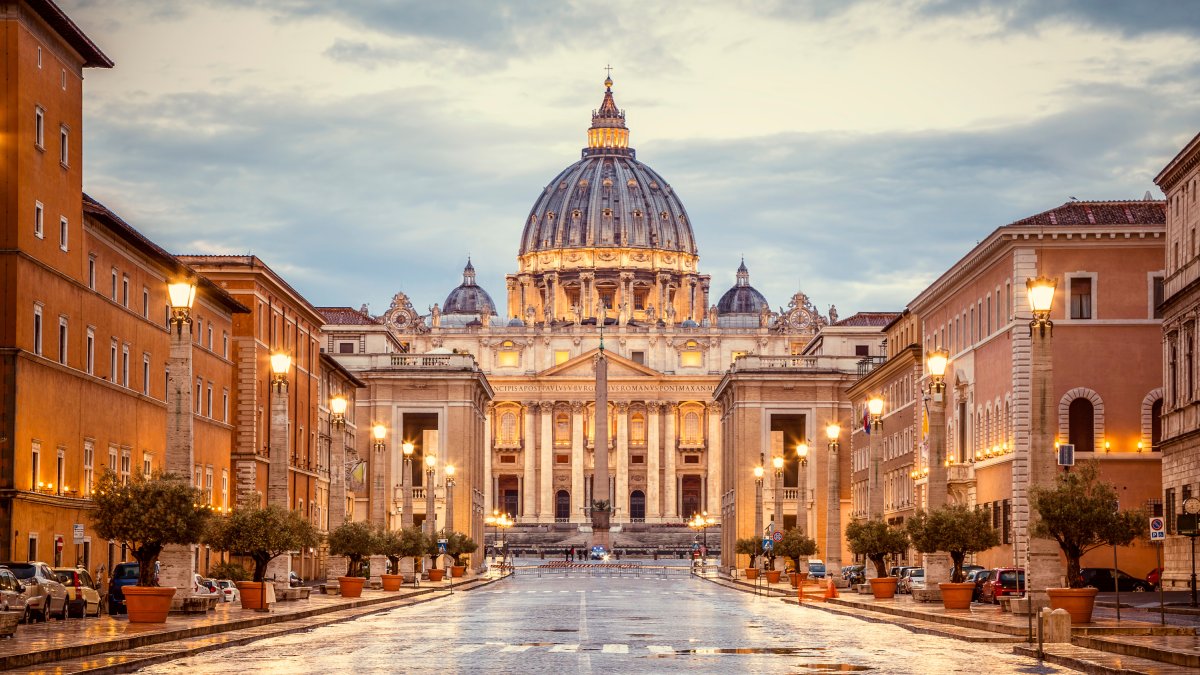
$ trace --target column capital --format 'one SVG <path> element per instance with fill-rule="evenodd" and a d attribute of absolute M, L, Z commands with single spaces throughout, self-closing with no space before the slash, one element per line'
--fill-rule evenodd
<path fill-rule="evenodd" d="M 630 403 L 627 401 L 619 401 L 615 403 L 616 409 L 618 414 L 625 415 L 629 413 Z"/>
<path fill-rule="evenodd" d="M 649 412 L 654 413 L 658 413 L 662 407 L 662 403 L 658 401 L 646 401 L 645 406 Z"/>
<path fill-rule="evenodd" d="M 709 403 L 707 407 L 710 413 L 714 414 L 719 416 L 722 412 L 723 408 L 723 404 L 719 402 L 715 401 Z"/>
<path fill-rule="evenodd" d="M 543 414 L 548 414 L 552 412 L 555 405 L 555 401 L 541 401 L 537 403 L 539 404 L 540 410 Z"/>
<path fill-rule="evenodd" d="M 529 400 L 521 402 L 526 411 L 524 412 L 529 413 L 533 412 L 533 409 L 538 406 L 540 402 L 536 400 Z"/>
<path fill-rule="evenodd" d="M 672 402 L 664 402 L 665 411 L 669 414 L 674 414 L 678 411 L 679 407 L 679 402 L 670 401 Z"/>
<path fill-rule="evenodd" d="M 570 404 L 571 412 L 574 414 L 582 414 L 586 404 L 582 401 L 571 401 Z"/>

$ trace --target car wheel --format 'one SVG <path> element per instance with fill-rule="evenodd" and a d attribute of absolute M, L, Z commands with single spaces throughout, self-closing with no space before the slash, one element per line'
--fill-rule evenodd
<path fill-rule="evenodd" d="M 69 602 L 64 598 L 62 607 L 57 617 L 59 621 L 64 621 L 68 618 Z"/>
<path fill-rule="evenodd" d="M 38 614 L 37 621 L 41 623 L 46 623 L 49 617 L 49 612 L 48 601 L 41 609 Z"/>
<path fill-rule="evenodd" d="M 1146 592 L 1150 590 L 1148 587 L 1142 584 L 1138 584 L 1133 587 L 1133 592 Z"/>
<path fill-rule="evenodd" d="M 32 613 L 27 604 L 19 621 L 27 625 L 31 623 L 32 619 Z"/>

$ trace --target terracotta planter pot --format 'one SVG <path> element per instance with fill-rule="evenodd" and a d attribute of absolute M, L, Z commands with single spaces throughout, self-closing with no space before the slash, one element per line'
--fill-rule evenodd
<path fill-rule="evenodd" d="M 444 574 L 444 570 L 437 568 L 431 568 L 429 571 L 429 580 L 433 582 L 439 582 L 443 580 Z"/>
<path fill-rule="evenodd" d="M 165 623 L 176 589 L 172 587 L 152 587 L 130 586 L 123 589 L 129 621 L 133 623 Z"/>
<path fill-rule="evenodd" d="M 756 568 L 750 567 L 752 568 L 746 568 L 745 571 L 746 578 L 749 580 L 756 580 L 759 575 L 759 570 Z"/>
<path fill-rule="evenodd" d="M 381 574 L 383 589 L 385 591 L 399 591 L 403 580 L 403 575 Z"/>
<path fill-rule="evenodd" d="M 975 587 L 975 583 L 954 583 L 947 582 L 943 583 L 939 583 L 939 587 L 944 608 L 948 610 L 955 609 L 955 610 L 970 609 L 971 602 Z"/>
<path fill-rule="evenodd" d="M 895 595 L 898 579 L 897 577 L 879 577 L 868 579 L 875 599 L 892 599 Z"/>
<path fill-rule="evenodd" d="M 806 582 L 809 573 L 801 572 L 793 572 L 790 576 L 790 581 L 793 588 L 799 588 Z"/>
<path fill-rule="evenodd" d="M 466 566 L 456 565 L 451 566 L 451 576 L 454 578 L 460 578 L 464 576 L 466 570 Z"/>
<path fill-rule="evenodd" d="M 352 598 L 356 598 L 361 597 L 364 584 L 366 579 L 362 577 L 344 577 L 338 577 L 340 589 L 340 593 L 343 597 Z"/>
<path fill-rule="evenodd" d="M 767 583 L 778 583 L 781 577 L 781 570 L 767 570 L 766 573 Z"/>
<path fill-rule="evenodd" d="M 266 608 L 265 599 L 265 582 L 241 581 L 235 582 L 239 592 L 241 605 L 243 609 L 259 610 Z"/>
<path fill-rule="evenodd" d="M 1072 625 L 1090 623 L 1095 600 L 1098 590 L 1094 588 L 1047 588 L 1051 609 L 1065 609 L 1071 614 Z"/>

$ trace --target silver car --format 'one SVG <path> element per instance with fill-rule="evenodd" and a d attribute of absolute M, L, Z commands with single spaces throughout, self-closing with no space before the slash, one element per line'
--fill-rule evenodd
<path fill-rule="evenodd" d="M 0 567 L 0 611 L 25 611 L 28 599 L 31 595 L 32 591 L 21 584 L 11 570 Z"/>
<path fill-rule="evenodd" d="M 66 620 L 69 601 L 66 588 L 58 581 L 56 574 L 43 562 L 2 562 L 0 567 L 8 568 L 28 592 L 24 609 L 26 622 L 35 619 L 44 621 L 52 615 L 62 620 Z"/>

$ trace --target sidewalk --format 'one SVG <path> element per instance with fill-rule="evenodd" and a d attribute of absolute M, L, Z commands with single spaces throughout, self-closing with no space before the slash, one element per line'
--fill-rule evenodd
<path fill-rule="evenodd" d="M 824 586 L 809 584 L 805 590 L 803 603 L 797 599 L 797 592 L 786 583 L 766 584 L 721 576 L 704 578 L 717 584 L 745 592 L 753 592 L 780 598 L 783 602 L 872 622 L 887 622 L 918 632 L 973 642 L 1008 643 L 1016 653 L 1036 656 L 1036 644 L 1029 644 L 1029 617 L 1002 611 L 998 606 L 973 604 L 970 610 L 945 610 L 940 603 L 920 603 L 905 595 L 882 601 L 839 588 L 839 598 L 824 599 Z M 1044 646 L 1044 660 L 1089 673 L 1145 673 L 1149 675 L 1172 675 L 1176 673 L 1195 673 L 1200 666 L 1200 639 L 1194 626 L 1160 626 L 1156 612 L 1150 622 L 1147 611 L 1136 612 L 1138 619 L 1130 619 L 1125 611 L 1120 622 L 1111 617 L 1111 609 L 1096 614 L 1092 623 L 1072 627 L 1072 643 L 1048 644 Z"/>
<path fill-rule="evenodd" d="M 365 589 L 361 598 L 349 599 L 336 595 L 313 594 L 309 599 L 277 603 L 270 612 L 243 610 L 238 603 L 222 603 L 214 610 L 202 615 L 171 615 L 165 624 L 130 624 L 124 616 L 66 620 L 19 626 L 15 638 L 0 641 L 0 670 L 24 673 L 119 673 L 213 649 L 245 643 L 282 633 L 288 633 L 355 618 L 367 614 L 446 597 L 451 593 L 450 582 L 434 583 L 423 581 L 418 589 L 408 585 L 396 593 Z M 508 575 L 486 575 L 455 580 L 453 592 L 466 592 L 492 583 Z"/>

